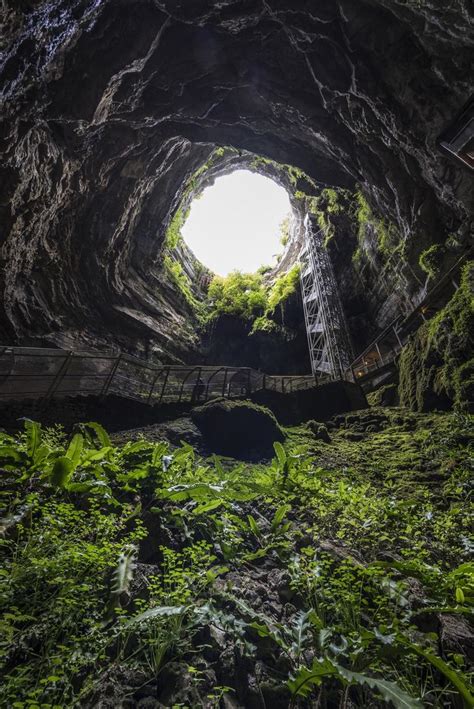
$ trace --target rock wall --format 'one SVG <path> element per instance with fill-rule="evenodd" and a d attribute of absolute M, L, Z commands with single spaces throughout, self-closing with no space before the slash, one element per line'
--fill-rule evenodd
<path fill-rule="evenodd" d="M 474 31 L 466 1 L 410 3 L 399 0 L 297 0 L 293 2 L 245 0 L 180 2 L 157 0 L 3 0 L 1 15 L 0 97 L 2 102 L 0 236 L 0 336 L 3 341 L 96 347 L 111 346 L 169 361 L 187 359 L 198 345 L 191 311 L 163 269 L 163 247 L 166 231 L 186 189 L 186 183 L 209 158 L 215 146 L 229 146 L 297 167 L 320 184 L 353 189 L 356 182 L 377 214 L 395 224 L 399 240 L 407 244 L 407 259 L 414 264 L 420 249 L 455 235 L 460 244 L 468 240 L 471 199 L 469 175 L 437 150 L 437 136 L 469 97 Z"/>
<path fill-rule="evenodd" d="M 447 306 L 430 321 L 424 324 L 417 332 L 410 343 L 403 350 L 400 359 L 400 383 L 399 387 L 400 403 L 404 406 L 420 411 L 429 411 L 435 409 L 448 409 L 454 404 L 459 411 L 474 412 L 474 260 L 465 267 L 459 288 Z"/>

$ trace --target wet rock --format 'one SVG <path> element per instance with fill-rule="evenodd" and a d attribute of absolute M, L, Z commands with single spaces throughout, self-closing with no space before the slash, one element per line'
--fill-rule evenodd
<path fill-rule="evenodd" d="M 440 638 L 442 646 L 444 651 L 450 653 L 457 653 L 465 655 L 472 661 L 474 661 L 474 633 L 472 627 L 464 617 L 457 615 L 439 614 L 439 620 L 441 629 Z"/>
<path fill-rule="evenodd" d="M 306 423 L 306 428 L 313 433 L 314 437 L 318 440 L 320 440 L 330 444 L 331 439 L 329 435 L 327 425 L 311 420 Z"/>
<path fill-rule="evenodd" d="M 233 401 L 221 399 L 206 404 L 193 410 L 191 416 L 193 421 L 202 433 L 206 444 L 212 452 L 245 459 L 257 456 L 274 456 L 273 447 L 274 441 L 284 441 L 284 434 L 271 411 L 261 406 L 256 405 L 249 401 Z"/>

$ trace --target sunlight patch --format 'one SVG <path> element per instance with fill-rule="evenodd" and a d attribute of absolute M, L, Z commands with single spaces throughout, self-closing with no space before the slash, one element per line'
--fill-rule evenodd
<path fill-rule="evenodd" d="M 247 170 L 238 170 L 228 175 L 218 178 L 213 185 L 205 189 L 201 196 L 192 202 L 189 216 L 182 229 L 182 234 L 186 242 L 200 261 L 217 274 L 224 276 L 235 269 L 253 274 L 262 265 L 276 265 L 276 255 L 282 251 L 280 240 L 280 225 L 291 212 L 291 204 L 286 190 L 271 179 Z"/>

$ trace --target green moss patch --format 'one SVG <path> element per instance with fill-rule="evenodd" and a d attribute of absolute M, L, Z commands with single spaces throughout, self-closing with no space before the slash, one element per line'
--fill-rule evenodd
<path fill-rule="evenodd" d="M 421 326 L 411 341 L 402 351 L 399 365 L 400 379 L 399 392 L 401 405 L 420 411 L 424 411 L 436 408 L 445 408 L 452 405 L 461 410 L 472 410 L 474 399 L 474 262 L 470 262 L 464 267 L 459 288 L 447 306 L 430 321 Z"/>

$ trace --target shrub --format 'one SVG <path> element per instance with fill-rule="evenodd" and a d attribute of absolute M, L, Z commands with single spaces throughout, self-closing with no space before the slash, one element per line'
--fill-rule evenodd
<path fill-rule="evenodd" d="M 224 314 L 230 314 L 250 320 L 262 315 L 267 307 L 267 295 L 261 274 L 244 274 L 237 270 L 225 277 L 215 276 L 211 282 L 208 291 L 208 297 L 212 308 L 210 318 L 212 319 Z"/>

